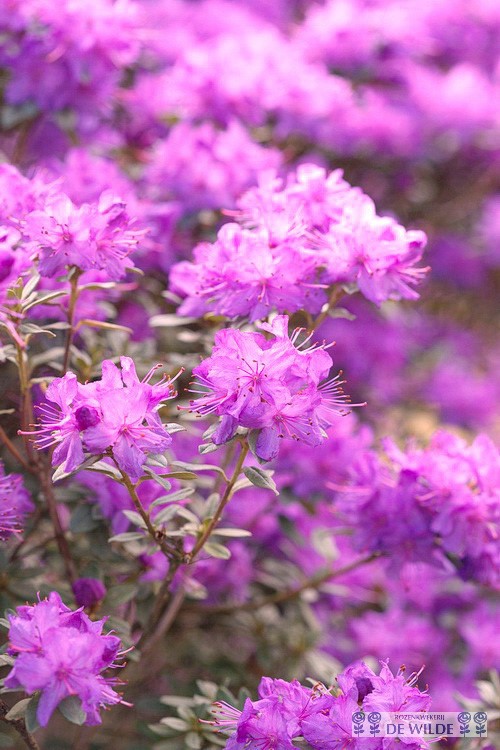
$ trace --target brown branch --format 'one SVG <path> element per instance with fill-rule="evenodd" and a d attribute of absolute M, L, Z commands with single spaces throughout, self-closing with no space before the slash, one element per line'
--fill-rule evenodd
<path fill-rule="evenodd" d="M 144 649 L 147 645 L 148 651 L 153 643 L 157 643 L 170 628 L 184 602 L 185 596 L 185 589 L 182 583 L 173 597 L 170 596 L 170 585 L 176 573 L 183 564 L 193 564 L 220 520 L 225 507 L 232 497 L 234 487 L 240 475 L 249 447 L 246 442 L 242 442 L 240 453 L 233 472 L 215 512 L 196 543 L 192 551 L 183 557 L 171 560 L 169 572 L 162 586 L 150 621 L 141 638 L 138 645 Z"/>
<path fill-rule="evenodd" d="M 82 272 L 73 267 L 73 273 L 70 280 L 70 288 L 68 308 L 68 324 L 69 326 L 66 339 L 63 361 L 63 376 L 67 371 L 70 363 L 71 355 L 71 348 L 75 332 L 74 322 L 75 310 L 79 294 L 78 281 Z"/>
<path fill-rule="evenodd" d="M 345 292 L 342 287 L 338 285 L 334 285 L 332 289 L 326 306 L 316 319 L 311 329 L 312 331 L 316 331 L 319 327 L 324 321 L 327 317 L 332 309 L 336 307 L 337 304 L 340 300 L 345 294 Z"/>
<path fill-rule="evenodd" d="M 31 473 L 34 473 L 34 468 L 28 464 L 28 463 L 15 446 L 7 435 L 4 429 L 0 425 L 0 440 L 11 454 L 20 464 L 25 470 Z"/>
<path fill-rule="evenodd" d="M 72 584 L 77 577 L 75 564 L 73 560 L 68 542 L 60 519 L 50 473 L 50 466 L 46 464 L 40 467 L 39 478 L 43 494 L 46 500 L 49 513 L 54 530 L 55 537 L 58 548 L 63 560 L 67 577 Z"/>
<path fill-rule="evenodd" d="M 250 448 L 246 442 L 241 444 L 241 450 L 235 468 L 213 517 L 207 525 L 204 531 L 196 543 L 192 551 L 186 556 L 186 560 L 189 564 L 193 563 L 207 541 L 220 520 L 225 507 L 232 496 L 234 487 L 238 479 L 242 469 L 244 461 Z"/>
<path fill-rule="evenodd" d="M 27 747 L 31 750 L 40 750 L 39 746 L 35 739 L 28 731 L 24 719 L 7 719 L 6 717 L 11 708 L 0 698 L 0 721 L 1 721 L 11 726 L 23 739 Z"/>
<path fill-rule="evenodd" d="M 300 585 L 291 589 L 277 592 L 266 597 L 242 603 L 231 603 L 224 605 L 215 605 L 192 607 L 199 613 L 220 614 L 231 613 L 239 611 L 252 611 L 263 607 L 269 604 L 281 604 L 297 598 L 303 593 L 308 590 L 318 589 L 321 585 L 350 572 L 377 559 L 382 555 L 378 551 L 365 557 L 352 562 L 342 567 L 335 570 L 331 570 L 318 574 L 307 579 Z"/>
<path fill-rule="evenodd" d="M 136 510 L 145 524 L 146 529 L 151 538 L 160 549 L 170 563 L 173 555 L 173 551 L 164 537 L 157 531 L 152 523 L 148 513 L 145 510 L 137 493 L 137 485 L 133 483 L 127 473 L 123 471 L 113 458 L 115 465 L 120 472 L 122 479 L 124 485 L 128 491 Z"/>

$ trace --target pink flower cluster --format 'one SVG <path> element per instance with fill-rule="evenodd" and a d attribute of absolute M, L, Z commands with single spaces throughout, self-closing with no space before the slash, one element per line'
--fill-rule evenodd
<path fill-rule="evenodd" d="M 333 363 L 330 356 L 323 347 L 301 349 L 307 341 L 297 346 L 300 330 L 288 336 L 288 316 L 277 316 L 271 324 L 261 324 L 261 329 L 267 333 L 242 332 L 235 329 L 225 329 L 216 334 L 212 355 L 193 370 L 201 390 L 195 390 L 201 397 L 191 402 L 191 408 L 204 416 L 212 413 L 223 418 L 210 439 L 217 445 L 227 442 L 235 435 L 239 426 L 256 431 L 255 454 L 264 461 L 272 460 L 278 453 L 280 439 L 289 438 L 311 445 L 318 445 L 326 439 L 325 429 L 332 424 L 336 416 L 347 413 L 349 398 L 342 392 L 340 376 L 327 380 Z"/>
<path fill-rule="evenodd" d="M 78 468 L 89 455 L 109 455 L 120 468 L 136 481 L 141 475 L 143 466 L 148 455 L 162 452 L 171 444 L 171 436 L 161 422 L 158 411 L 161 404 L 175 395 L 171 381 L 166 377 L 154 385 L 149 382 L 157 367 L 153 368 L 141 382 L 138 378 L 133 361 L 128 357 L 120 357 L 121 371 L 111 360 L 105 360 L 102 365 L 102 379 L 81 385 L 73 373 L 67 373 L 64 377 L 53 380 L 46 392 L 46 402 L 40 406 L 41 421 L 35 443 L 41 449 L 56 445 L 52 458 L 53 466 L 60 466 L 64 472 L 71 472 Z"/>
<path fill-rule="evenodd" d="M 37 717 L 40 724 L 46 726 L 54 710 L 67 697 L 78 696 L 87 724 L 100 724 L 100 707 L 121 703 L 120 695 L 113 689 L 118 680 L 103 676 L 102 672 L 113 666 L 121 645 L 119 637 L 103 633 L 104 620 L 92 621 L 82 610 L 73 611 L 63 603 L 59 595 L 53 591 L 47 599 L 42 600 L 32 606 L 19 606 L 15 614 L 9 614 L 9 653 L 16 657 L 14 665 L 5 682 L 9 689 L 24 689 L 29 695 L 40 690 L 40 698 L 37 709 Z"/>
<path fill-rule="evenodd" d="M 252 321 L 266 317 L 271 311 L 292 313 L 302 308 L 315 315 L 327 300 L 325 290 L 334 284 L 354 285 L 370 300 L 379 305 L 387 299 L 415 299 L 419 296 L 413 287 L 421 280 L 427 269 L 415 266 L 421 259 L 427 238 L 422 231 L 406 230 L 392 218 L 379 216 L 371 199 L 358 188 L 352 188 L 343 178 L 340 169 L 328 175 L 323 168 L 308 164 L 300 166 L 285 182 L 268 173 L 261 174 L 259 187 L 250 190 L 239 200 L 241 224 L 223 225 L 215 242 L 199 245 L 194 251 L 194 262 L 183 261 L 172 268 L 169 283 L 173 292 L 185 298 L 179 309 L 179 314 L 200 316 L 208 312 L 233 318 L 243 316 Z"/>
<path fill-rule="evenodd" d="M 25 517 L 34 510 L 34 505 L 27 490 L 24 488 L 23 479 L 19 474 L 6 474 L 2 462 L 0 462 L 0 541 L 4 541 L 14 534 L 20 533 L 24 526 Z"/>

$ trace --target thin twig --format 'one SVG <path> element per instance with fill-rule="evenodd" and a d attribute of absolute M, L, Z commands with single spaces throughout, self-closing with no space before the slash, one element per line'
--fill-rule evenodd
<path fill-rule="evenodd" d="M 70 280 L 70 290 L 68 306 L 68 324 L 69 326 L 66 339 L 63 362 L 63 376 L 67 371 L 70 363 L 71 355 L 71 348 L 75 332 L 74 323 L 75 310 L 79 294 L 78 282 L 81 272 L 75 268 Z"/>
<path fill-rule="evenodd" d="M 28 464 L 28 463 L 15 446 L 7 435 L 3 428 L 0 425 L 0 440 L 14 457 L 27 472 L 34 473 L 34 468 Z"/>
<path fill-rule="evenodd" d="M 50 466 L 48 464 L 40 466 L 39 478 L 43 494 L 46 500 L 49 513 L 52 523 L 57 544 L 64 563 L 66 573 L 68 580 L 72 583 L 77 579 L 76 568 L 73 560 L 68 542 L 60 519 L 50 473 Z"/>
<path fill-rule="evenodd" d="M 186 594 L 184 585 L 181 584 L 173 597 L 170 596 L 170 585 L 175 575 L 182 563 L 193 564 L 220 520 L 225 507 L 232 497 L 234 487 L 239 477 L 249 449 L 248 443 L 244 442 L 241 446 L 241 450 L 235 467 L 216 510 L 191 552 L 184 556 L 182 560 L 172 560 L 168 575 L 161 589 L 152 617 L 139 642 L 139 646 L 143 649 L 160 640 L 170 628 L 174 621 L 176 616 L 183 604 Z"/>
<path fill-rule="evenodd" d="M 324 321 L 329 314 L 331 310 L 335 308 L 340 299 L 345 295 L 345 291 L 342 287 L 338 285 L 333 285 L 328 301 L 322 312 L 318 316 L 314 322 L 311 330 L 315 332 Z"/>
<path fill-rule="evenodd" d="M 230 613 L 238 611 L 252 611 L 263 607 L 269 604 L 281 604 L 292 600 L 299 597 L 304 591 L 317 589 L 323 584 L 348 573 L 360 567 L 370 563 L 381 556 L 380 552 L 375 552 L 363 558 L 361 558 L 335 570 L 330 570 L 306 579 L 303 583 L 296 587 L 283 591 L 279 591 L 269 596 L 243 603 L 231 603 L 224 605 L 218 605 L 200 606 L 196 607 L 196 611 L 200 613 L 221 614 Z"/>
<path fill-rule="evenodd" d="M 1 721 L 9 725 L 22 737 L 27 747 L 31 750 L 40 750 L 39 746 L 33 736 L 28 731 L 24 719 L 7 719 L 6 716 L 10 710 L 9 706 L 0 698 L 0 721 Z"/>
<path fill-rule="evenodd" d="M 23 439 L 26 453 L 28 457 L 28 461 L 35 463 L 33 448 L 27 434 L 30 426 L 33 422 L 33 410 L 31 392 L 31 385 L 29 375 L 27 358 L 24 348 L 15 340 L 15 344 L 17 355 L 17 361 L 21 391 L 20 418 L 21 432 Z"/>
<path fill-rule="evenodd" d="M 120 472 L 124 485 L 128 491 L 135 508 L 143 521 L 150 537 L 158 546 L 170 563 L 172 558 L 173 552 L 168 543 L 155 528 L 151 521 L 149 515 L 145 510 L 137 493 L 136 485 L 131 480 L 127 473 L 114 461 L 117 468 Z"/>
<path fill-rule="evenodd" d="M 234 487 L 238 479 L 242 469 L 244 461 L 250 448 L 246 442 L 241 444 L 241 450 L 235 468 L 213 517 L 207 525 L 204 531 L 196 543 L 193 549 L 186 557 L 186 562 L 193 563 L 201 550 L 211 535 L 214 529 L 220 521 L 224 509 L 232 496 Z"/>

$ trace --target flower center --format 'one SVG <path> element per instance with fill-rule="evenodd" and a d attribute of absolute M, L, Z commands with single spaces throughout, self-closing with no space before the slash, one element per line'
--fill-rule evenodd
<path fill-rule="evenodd" d="M 88 406 L 81 406 L 76 409 L 75 416 L 76 421 L 79 431 L 83 431 L 90 427 L 97 425 L 100 420 L 99 413 L 96 408 Z"/>

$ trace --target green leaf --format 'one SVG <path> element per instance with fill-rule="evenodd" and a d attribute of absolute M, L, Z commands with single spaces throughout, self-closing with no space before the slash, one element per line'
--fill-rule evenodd
<path fill-rule="evenodd" d="M 6 719 L 10 721 L 19 719 L 24 717 L 28 706 L 32 698 L 27 698 L 21 700 L 14 705 L 8 712 L 5 716 Z"/>
<path fill-rule="evenodd" d="M 78 328 L 85 326 L 95 328 L 108 330 L 115 331 L 122 331 L 128 333 L 133 333 L 132 329 L 126 326 L 121 325 L 107 322 L 108 321 L 100 321 L 89 319 L 81 319 L 78 324 Z"/>
<path fill-rule="evenodd" d="M 186 427 L 177 423 L 165 423 L 164 426 L 170 434 L 174 434 L 181 431 L 186 431 Z"/>
<path fill-rule="evenodd" d="M 72 723 L 80 726 L 83 725 L 86 719 L 86 714 L 82 708 L 80 699 L 75 696 L 70 696 L 66 698 L 59 704 L 58 708 L 60 712 L 66 719 Z"/>
<path fill-rule="evenodd" d="M 196 490 L 192 487 L 187 487 L 163 497 L 168 498 L 168 502 L 176 502 L 180 500 L 185 499 L 193 495 Z"/>
<path fill-rule="evenodd" d="M 147 528 L 145 522 L 139 513 L 135 511 L 129 510 L 122 510 L 123 513 L 129 521 L 140 528 L 145 529 Z"/>
<path fill-rule="evenodd" d="M 160 702 L 165 705 L 177 707 L 182 706 L 189 706 L 193 703 L 193 699 L 188 697 L 172 695 L 165 695 L 160 698 Z"/>
<path fill-rule="evenodd" d="M 142 467 L 150 479 L 151 479 L 168 491 L 171 489 L 171 483 L 166 479 L 156 473 L 147 466 Z"/>
<path fill-rule="evenodd" d="M 191 750 L 199 750 L 202 746 L 202 737 L 197 733 L 192 731 L 187 733 L 184 739 L 185 746 Z"/>
<path fill-rule="evenodd" d="M 235 528 L 218 528 L 213 531 L 213 535 L 215 535 L 233 538 L 248 537 L 252 536 L 251 532 L 246 530 Z"/>
<path fill-rule="evenodd" d="M 69 477 L 73 475 L 78 472 L 82 471 L 91 467 L 95 467 L 96 464 L 100 462 L 100 456 L 91 456 L 86 460 L 79 466 L 74 470 L 70 472 L 65 472 L 63 469 L 63 465 L 59 466 L 52 474 L 52 480 L 54 483 L 60 481 Z"/>
<path fill-rule="evenodd" d="M 230 550 L 226 547 L 218 543 L 212 542 L 208 542 L 204 545 L 203 550 L 205 551 L 211 556 L 218 559 L 222 559 L 226 560 L 231 558 L 231 554 Z"/>
<path fill-rule="evenodd" d="M 93 283 L 84 284 L 78 287 L 79 292 L 87 290 L 95 290 L 102 289 L 106 290 L 116 288 L 116 282 L 91 282 Z"/>
<path fill-rule="evenodd" d="M 168 468 L 168 462 L 166 458 L 163 454 L 150 454 L 147 460 L 147 464 L 151 466 L 155 466 L 163 468 Z"/>
<path fill-rule="evenodd" d="M 176 504 L 172 504 L 161 510 L 154 518 L 153 522 L 155 526 L 161 525 L 166 523 L 178 514 L 178 510 L 183 507 Z"/>
<path fill-rule="evenodd" d="M 41 276 L 36 272 L 28 281 L 25 285 L 22 291 L 21 296 L 21 300 L 26 300 L 29 296 L 35 289 L 41 278 Z"/>
<path fill-rule="evenodd" d="M 212 471 L 220 473 L 223 477 L 226 482 L 229 481 L 226 475 L 224 470 L 219 466 L 207 464 L 200 464 L 175 461 L 173 464 L 174 467 L 179 467 L 179 469 L 184 470 L 195 472 L 206 471 Z"/>
<path fill-rule="evenodd" d="M 54 338 L 56 337 L 56 334 L 51 331 L 47 329 L 42 328 L 32 323 L 23 323 L 21 326 L 21 330 L 23 334 L 29 335 L 46 334 Z"/>
<path fill-rule="evenodd" d="M 145 536 L 140 532 L 125 532 L 113 536 L 109 538 L 108 542 L 119 542 L 123 543 L 128 542 L 139 540 L 144 540 Z"/>
<path fill-rule="evenodd" d="M 25 715 L 25 722 L 26 728 L 29 733 L 33 733 L 39 728 L 39 724 L 36 716 L 40 695 L 36 695 L 31 698 L 26 710 Z"/>
<path fill-rule="evenodd" d="M 113 586 L 108 592 L 104 600 L 103 606 L 113 608 L 126 603 L 134 598 L 138 591 L 137 584 L 125 583 Z"/>
<path fill-rule="evenodd" d="M 169 478 L 181 480 L 192 480 L 197 478 L 197 475 L 195 473 L 188 471 L 175 471 L 173 472 L 169 472 L 168 475 Z"/>
<path fill-rule="evenodd" d="M 37 305 L 46 304 L 52 300 L 68 295 L 66 291 L 57 291 L 46 294 L 38 295 L 35 300 L 23 306 L 25 312 Z"/>
<path fill-rule="evenodd" d="M 87 466 L 83 465 L 86 469 L 96 472 L 104 474 L 120 482 L 123 481 L 120 472 L 113 466 L 103 461 L 98 458 L 94 463 Z"/>
<path fill-rule="evenodd" d="M 188 324 L 197 322 L 198 318 L 180 317 L 174 314 L 166 314 L 162 315 L 156 315 L 151 318 L 149 322 L 150 326 L 155 327 L 183 327 Z"/>
<path fill-rule="evenodd" d="M 201 444 L 198 448 L 198 452 L 202 455 L 208 454 L 214 452 L 218 450 L 220 446 L 216 445 L 213 443 L 208 443 L 206 444 Z"/>
<path fill-rule="evenodd" d="M 74 533 L 87 533 L 97 528 L 101 524 L 92 516 L 92 506 L 88 505 L 78 505 L 72 514 L 70 521 L 70 530 Z"/>
<path fill-rule="evenodd" d="M 337 318 L 346 319 L 351 321 L 356 320 L 356 316 L 344 307 L 336 307 L 329 310 L 328 316 L 332 318 Z"/>
<path fill-rule="evenodd" d="M 269 472 L 259 467 L 244 467 L 243 471 L 248 480 L 255 486 L 273 491 L 275 495 L 279 495 L 276 485 Z"/>
<path fill-rule="evenodd" d="M 179 506 L 177 513 L 178 516 L 180 516 L 188 521 L 193 522 L 191 523 L 199 524 L 199 518 L 191 511 L 183 506 Z"/>
<path fill-rule="evenodd" d="M 189 728 L 188 724 L 183 720 L 179 718 L 175 717 L 165 717 L 167 718 L 161 719 L 160 723 L 166 726 L 179 732 L 186 732 Z"/>

